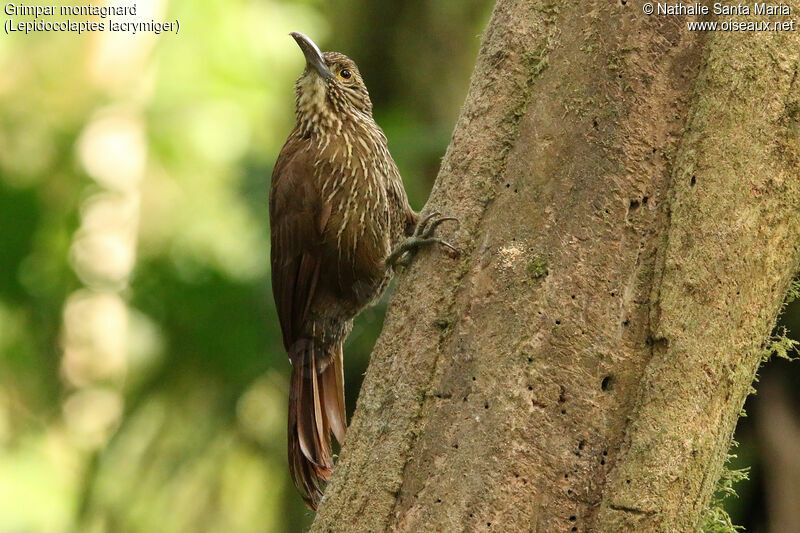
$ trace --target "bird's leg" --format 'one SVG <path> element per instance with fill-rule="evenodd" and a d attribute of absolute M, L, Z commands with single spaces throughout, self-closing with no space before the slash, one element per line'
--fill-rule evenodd
<path fill-rule="evenodd" d="M 406 267 L 410 264 L 418 250 L 422 247 L 432 244 L 439 244 L 449 249 L 455 254 L 459 253 L 457 249 L 449 243 L 441 239 L 434 236 L 435 229 L 442 223 L 446 221 L 459 221 L 453 217 L 441 217 L 439 212 L 434 212 L 429 215 L 419 222 L 416 227 L 413 234 L 398 245 L 391 253 L 386 260 L 386 265 L 391 267 L 402 266 Z"/>

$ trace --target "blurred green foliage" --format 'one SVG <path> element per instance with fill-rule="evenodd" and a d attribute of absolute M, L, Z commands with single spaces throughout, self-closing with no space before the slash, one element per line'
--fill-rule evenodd
<path fill-rule="evenodd" d="M 136 2 L 141 13 L 182 22 L 180 34 L 107 36 L 58 33 L 18 34 L 0 39 L 0 307 L 0 532 L 233 532 L 304 531 L 312 518 L 292 489 L 285 464 L 286 389 L 289 366 L 282 349 L 269 281 L 268 183 L 272 165 L 294 122 L 293 83 L 305 64 L 288 31 L 299 30 L 313 37 L 324 48 L 345 52 L 357 61 L 372 94 L 377 122 L 384 127 L 415 208 L 423 206 L 464 97 L 481 32 L 492 4 L 488 0 L 372 2 L 364 0 L 325 1 L 152 0 Z M 383 304 L 361 315 L 345 348 L 348 406 L 352 411 L 370 350 L 382 324 Z M 142 159 L 142 173 L 126 171 Z"/>

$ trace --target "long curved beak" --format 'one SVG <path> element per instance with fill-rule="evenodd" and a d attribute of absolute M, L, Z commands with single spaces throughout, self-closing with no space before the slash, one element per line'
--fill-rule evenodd
<path fill-rule="evenodd" d="M 303 34 L 298 32 L 291 32 L 290 34 L 296 41 L 306 58 L 307 68 L 313 69 L 324 79 L 332 78 L 333 74 L 326 64 L 319 48 L 310 38 Z"/>

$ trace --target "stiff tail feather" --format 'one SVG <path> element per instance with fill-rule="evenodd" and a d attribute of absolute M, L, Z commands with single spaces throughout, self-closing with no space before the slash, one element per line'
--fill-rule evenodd
<path fill-rule="evenodd" d="M 293 481 L 309 508 L 316 510 L 333 468 L 333 462 L 330 435 L 332 431 L 340 445 L 344 441 L 346 426 L 342 356 L 342 347 L 339 342 L 326 350 L 321 348 L 312 339 L 300 339 L 292 345 L 289 355 L 292 367 L 289 401 L 288 426 L 288 460 Z"/>

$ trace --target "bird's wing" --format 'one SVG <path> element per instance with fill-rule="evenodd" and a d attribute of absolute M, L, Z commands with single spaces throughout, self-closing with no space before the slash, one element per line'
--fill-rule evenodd
<path fill-rule="evenodd" d="M 292 345 L 300 336 L 305 316 L 314 294 L 321 267 L 320 237 L 330 213 L 321 207 L 318 189 L 313 174 L 314 169 L 313 160 L 302 139 L 292 136 L 281 151 L 273 173 L 270 194 L 271 258 L 273 291 L 282 331 L 285 348 L 289 351 Z"/>
<path fill-rule="evenodd" d="M 292 134 L 280 154 L 273 173 L 270 198 L 272 286 L 285 346 L 292 365 L 289 402 L 287 450 L 292 480 L 311 509 L 316 509 L 333 467 L 330 433 L 332 429 L 341 443 L 346 429 L 343 388 L 341 342 L 329 347 L 320 346 L 308 328 L 308 311 L 315 294 L 322 267 L 322 235 L 330 215 L 330 209 L 323 208 L 314 174 L 314 160 L 300 138 Z"/>

